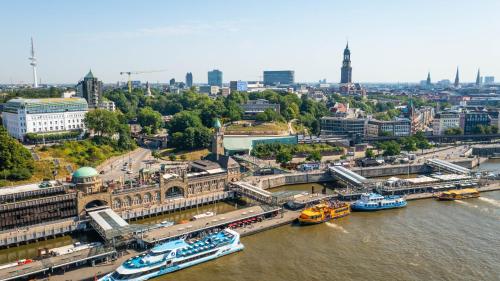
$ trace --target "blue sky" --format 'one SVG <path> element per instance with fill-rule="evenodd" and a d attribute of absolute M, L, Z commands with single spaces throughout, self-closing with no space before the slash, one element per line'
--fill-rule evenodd
<path fill-rule="evenodd" d="M 456 66 L 460 67 L 462 81 L 474 81 L 478 66 L 484 75 L 500 75 L 500 1 L 488 0 L 466 1 L 454 0 L 375 1 L 295 1 L 261 0 L 249 1 L 195 1 L 93 1 L 16 1 L 1 1 L 0 32 L 2 38 L 0 46 L 0 83 L 31 81 L 31 72 L 28 60 L 30 35 L 34 37 L 39 64 L 38 73 L 44 83 L 73 83 L 82 78 L 91 67 L 94 74 L 106 82 L 125 81 L 118 73 L 124 71 L 167 69 L 167 72 L 139 75 L 136 79 L 166 82 L 172 77 L 182 82 L 186 72 L 192 71 L 196 83 L 207 82 L 207 71 L 217 67 L 224 72 L 224 80 L 258 80 L 264 70 L 295 69 L 296 81 L 316 81 L 323 78 L 338 83 L 343 49 L 348 38 L 352 54 L 353 80 L 361 82 L 389 82 L 418 81 L 426 78 L 427 71 L 431 71 L 432 80 L 453 79 Z"/>

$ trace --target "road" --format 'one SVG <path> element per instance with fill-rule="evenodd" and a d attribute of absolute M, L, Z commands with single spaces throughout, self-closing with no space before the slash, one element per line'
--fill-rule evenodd
<path fill-rule="evenodd" d="M 109 159 L 98 167 L 99 172 L 104 171 L 101 177 L 104 181 L 113 180 L 118 180 L 127 179 L 137 175 L 138 171 L 142 168 L 147 168 L 149 161 L 154 160 L 151 154 L 151 150 L 144 148 L 140 147 L 135 150 L 127 154 Z M 127 174 L 127 172 L 121 170 L 127 162 L 127 169 L 130 169 L 134 174 Z"/>

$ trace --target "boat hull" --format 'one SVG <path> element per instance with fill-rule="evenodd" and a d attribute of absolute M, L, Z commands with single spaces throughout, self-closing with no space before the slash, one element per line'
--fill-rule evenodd
<path fill-rule="evenodd" d="M 448 197 L 440 196 L 439 195 L 438 200 L 443 201 L 447 201 L 462 200 L 464 199 L 477 198 L 481 196 L 478 194 L 476 195 L 466 195 L 454 197 Z"/>

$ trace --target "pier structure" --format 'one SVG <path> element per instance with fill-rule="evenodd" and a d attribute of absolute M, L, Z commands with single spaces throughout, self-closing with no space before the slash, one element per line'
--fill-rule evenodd
<path fill-rule="evenodd" d="M 59 272 L 63 272 L 68 268 L 79 266 L 85 264 L 93 266 L 97 263 L 108 260 L 115 259 L 117 255 L 115 248 L 101 246 L 78 251 L 72 253 L 46 258 L 47 259 L 37 260 L 26 264 L 10 267 L 0 269 L 0 281 L 4 281 L 28 279 L 40 275 L 45 275 Z"/>
<path fill-rule="evenodd" d="M 229 212 L 211 217 L 203 218 L 184 224 L 178 224 L 161 228 L 157 228 L 147 231 L 142 232 L 136 236 L 138 244 L 144 248 L 148 248 L 156 244 L 161 242 L 200 235 L 214 231 L 218 231 L 227 227 L 231 224 L 256 219 L 262 220 L 276 216 L 280 213 L 281 209 L 280 207 L 271 207 L 264 205 L 260 205 Z"/>
<path fill-rule="evenodd" d="M 438 171 L 442 171 L 451 173 L 460 174 L 469 174 L 471 173 L 470 169 L 468 169 L 453 163 L 439 159 L 433 158 L 435 159 L 427 159 L 426 164 L 430 166 L 434 169 Z"/>

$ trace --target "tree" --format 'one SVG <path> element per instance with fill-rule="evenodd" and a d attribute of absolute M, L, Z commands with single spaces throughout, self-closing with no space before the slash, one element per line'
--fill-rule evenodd
<path fill-rule="evenodd" d="M 116 113 L 107 110 L 101 109 L 98 109 L 87 112 L 84 119 L 85 126 L 89 129 L 93 130 L 98 136 L 111 136 L 117 132 L 117 128 L 119 127 L 119 123 L 118 118 Z"/>
<path fill-rule="evenodd" d="M 386 156 L 390 156 L 399 155 L 401 151 L 401 147 L 400 147 L 399 143 L 398 143 L 394 141 L 390 141 L 383 143 L 381 147 L 384 150 L 383 155 Z"/>
<path fill-rule="evenodd" d="M 283 149 L 278 152 L 276 156 L 276 161 L 279 163 L 284 164 L 290 162 L 292 159 L 292 155 L 290 151 L 286 149 Z"/>
<path fill-rule="evenodd" d="M 312 152 L 307 156 L 306 160 L 311 161 L 320 162 L 322 158 L 322 156 L 320 152 L 318 151 L 314 151 Z"/>
<path fill-rule="evenodd" d="M 174 115 L 172 119 L 168 124 L 168 127 L 171 133 L 180 132 L 184 132 L 187 128 L 192 127 L 201 127 L 202 123 L 200 118 L 195 112 L 189 111 L 183 111 Z"/>
<path fill-rule="evenodd" d="M 137 116 L 137 120 L 138 122 L 143 128 L 148 127 L 150 128 L 151 133 L 156 133 L 158 129 L 159 129 L 163 126 L 163 122 L 162 115 L 158 112 L 149 107 L 145 107 L 140 110 Z"/>
<path fill-rule="evenodd" d="M 15 139 L 10 136 L 5 128 L 0 125 L 0 178 L 7 178 L 13 180 L 21 180 L 30 178 L 34 170 L 34 161 L 29 150 L 27 149 Z"/>
<path fill-rule="evenodd" d="M 374 153 L 373 149 L 367 149 L 365 152 L 365 157 L 369 158 L 373 158 L 375 157 L 375 153 Z"/>
<path fill-rule="evenodd" d="M 170 161 L 174 161 L 178 158 L 177 157 L 176 155 L 172 153 L 171 155 L 170 153 L 168 157 Z"/>

